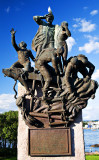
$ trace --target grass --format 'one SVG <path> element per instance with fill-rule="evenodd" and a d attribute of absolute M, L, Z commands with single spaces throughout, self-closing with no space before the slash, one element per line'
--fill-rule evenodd
<path fill-rule="evenodd" d="M 86 155 L 86 160 L 99 160 L 99 155 Z"/>
<path fill-rule="evenodd" d="M 0 157 L 0 160 L 17 160 L 17 158 L 16 157 L 12 157 L 8 158 Z"/>
<path fill-rule="evenodd" d="M 99 155 L 86 155 L 86 160 L 99 160 Z M 0 157 L 0 160 L 17 160 L 17 158 L 15 157 L 8 158 Z"/>

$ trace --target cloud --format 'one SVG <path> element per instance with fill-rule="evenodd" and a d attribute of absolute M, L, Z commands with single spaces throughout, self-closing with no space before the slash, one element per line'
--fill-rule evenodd
<path fill-rule="evenodd" d="M 77 23 L 72 26 L 75 28 L 79 27 L 79 31 L 82 32 L 91 32 L 95 30 L 96 28 L 96 24 L 92 24 L 91 21 L 86 21 L 86 19 L 77 18 L 73 20 Z"/>
<path fill-rule="evenodd" d="M 81 27 L 79 30 L 81 32 L 90 32 L 94 30 L 95 30 L 95 26 L 97 26 L 95 24 L 91 24 L 91 22 L 89 21 L 85 21 L 87 20 L 83 19 L 80 21 Z"/>
<path fill-rule="evenodd" d="M 9 6 L 4 10 L 8 13 L 10 12 L 10 7 Z"/>
<path fill-rule="evenodd" d="M 77 22 L 80 22 L 81 18 L 74 18 L 73 20 Z"/>
<path fill-rule="evenodd" d="M 97 41 L 95 40 L 99 40 L 99 37 L 88 35 L 84 35 L 84 37 L 89 39 L 91 41 L 92 40 Z"/>
<path fill-rule="evenodd" d="M 94 10 L 89 13 L 93 16 L 97 14 L 98 14 L 98 10 Z"/>
<path fill-rule="evenodd" d="M 99 79 L 99 70 L 98 68 L 94 74 L 93 72 L 92 79 L 96 80 Z"/>
<path fill-rule="evenodd" d="M 96 92 L 96 96 L 94 100 L 90 99 L 88 102 L 88 104 L 86 108 L 84 109 L 83 110 L 83 120 L 99 120 L 99 99 L 98 101 L 99 97 L 98 99 L 99 95 L 99 88 Z"/>
<path fill-rule="evenodd" d="M 0 94 L 0 111 L 1 113 L 4 112 L 11 110 L 17 110 L 17 108 L 15 102 L 14 95 L 12 94 Z"/>
<path fill-rule="evenodd" d="M 68 51 L 71 51 L 73 46 L 76 44 L 75 39 L 73 37 L 69 37 L 66 42 L 67 42 L 68 47 Z"/>
<path fill-rule="evenodd" d="M 85 10 L 87 10 L 89 8 L 85 6 L 85 7 L 82 8 Z"/>
<path fill-rule="evenodd" d="M 90 52 L 99 53 L 99 38 L 90 36 L 89 34 L 88 36 L 85 37 L 89 39 L 89 42 L 84 44 L 84 46 L 79 47 L 79 51 L 85 51 L 87 53 L 92 53 Z"/>
<path fill-rule="evenodd" d="M 75 24 L 72 26 L 75 28 L 79 27 L 79 25 Z"/>
<path fill-rule="evenodd" d="M 99 106 L 98 105 L 96 106 L 93 105 L 93 106 L 88 105 L 84 110 L 83 108 L 83 120 L 99 120 Z"/>

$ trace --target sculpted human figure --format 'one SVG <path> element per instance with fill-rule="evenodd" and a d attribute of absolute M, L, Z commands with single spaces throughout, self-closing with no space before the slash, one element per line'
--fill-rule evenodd
<path fill-rule="evenodd" d="M 66 62 L 68 54 L 68 47 L 66 41 L 68 38 L 69 37 L 71 36 L 71 33 L 68 28 L 68 23 L 64 21 L 61 23 L 61 26 L 57 25 L 55 27 L 55 48 L 62 48 L 63 50 L 62 58 L 64 70 L 66 69 L 66 65 L 67 63 Z"/>
<path fill-rule="evenodd" d="M 75 90 L 73 82 L 74 81 L 78 78 L 77 73 L 79 72 L 83 75 L 84 81 L 85 82 L 87 82 L 90 78 L 88 74 L 88 70 L 86 69 L 86 65 L 81 61 L 78 60 L 77 57 L 75 57 L 71 58 L 71 59 L 67 66 L 65 74 L 65 80 L 66 86 L 68 90 L 68 91 L 70 94 L 75 93 Z"/>
<path fill-rule="evenodd" d="M 54 48 L 54 39 L 55 25 L 52 24 L 52 23 L 54 19 L 54 17 L 52 13 L 51 9 L 49 9 L 49 13 L 47 15 L 43 16 L 34 16 L 33 18 L 35 21 L 39 26 L 39 28 L 32 42 L 32 49 L 36 51 L 36 56 L 38 56 L 43 49 L 48 48 Z M 46 21 L 46 22 L 42 20 L 45 19 Z"/>
<path fill-rule="evenodd" d="M 88 61 L 87 57 L 81 54 L 80 55 L 70 58 L 69 62 L 68 62 L 65 74 L 65 82 L 67 90 L 64 91 L 64 93 L 68 93 L 67 92 L 73 96 L 77 96 L 78 93 L 79 97 L 81 97 L 85 95 L 86 95 L 86 99 L 89 96 L 90 97 L 92 90 L 93 90 L 93 94 L 95 89 L 95 92 L 97 88 L 97 86 L 96 82 L 95 82 L 90 79 L 92 74 L 94 71 L 95 67 L 92 63 Z M 83 75 L 83 79 L 79 79 L 77 75 L 78 71 L 79 72 Z M 77 87 L 76 83 L 77 83 L 80 85 Z M 77 88 L 75 88 L 75 84 L 76 86 Z M 93 89 L 91 88 L 95 88 Z"/>
<path fill-rule="evenodd" d="M 15 32 L 13 28 L 11 31 L 12 44 L 16 51 L 17 51 L 18 55 L 18 61 L 13 64 L 10 68 L 16 67 L 17 68 L 24 68 L 24 71 L 31 71 L 31 67 L 30 58 L 34 61 L 35 59 L 33 55 L 32 54 L 31 50 L 29 50 L 25 47 L 27 47 L 27 44 L 24 42 L 23 41 L 19 43 L 19 46 L 17 45 L 15 40 L 15 36 L 16 30 Z"/>
<path fill-rule="evenodd" d="M 62 55 L 63 51 L 61 49 L 57 50 L 56 50 L 53 48 L 48 49 L 50 48 L 43 50 L 37 60 L 36 62 L 35 60 L 35 66 L 40 72 L 44 79 L 45 83 L 43 89 L 43 98 L 44 100 L 47 96 L 47 92 L 50 85 L 51 79 L 52 81 L 51 71 L 49 70 L 48 63 L 51 62 L 52 62 L 52 65 L 55 70 L 57 76 L 59 76 L 59 72 L 56 60 L 56 57 Z"/>
<path fill-rule="evenodd" d="M 54 19 L 54 16 L 49 6 L 48 11 L 49 13 L 47 15 L 43 16 L 33 16 L 33 18 L 35 21 L 39 26 L 39 28 L 32 42 L 32 49 L 37 52 L 36 54 L 38 55 L 43 49 L 48 48 L 56 48 L 56 49 L 60 47 L 60 48 L 64 46 L 64 50 L 66 53 L 64 53 L 64 57 L 67 58 L 67 52 L 68 52 L 67 45 L 65 41 L 67 38 L 71 36 L 71 34 L 68 28 L 68 23 L 64 21 L 64 22 L 61 23 L 61 26 L 57 25 L 53 25 L 52 23 Z M 46 21 L 46 22 L 42 20 L 45 19 Z"/>
<path fill-rule="evenodd" d="M 49 13 L 47 15 L 43 16 L 34 16 L 33 18 L 35 21 L 39 26 L 39 28 L 36 35 L 35 36 L 32 42 L 32 48 L 35 52 L 36 50 L 36 58 L 35 67 L 39 70 L 43 77 L 45 81 L 45 83 L 43 89 L 43 97 L 46 97 L 47 95 L 47 91 L 49 87 L 50 83 L 52 79 L 50 72 L 52 71 L 48 70 L 48 66 L 47 66 L 49 62 L 52 62 L 53 68 L 54 68 L 57 75 L 57 81 L 59 85 L 59 72 L 62 73 L 63 73 L 63 67 L 65 64 L 67 57 L 68 52 L 68 48 L 66 43 L 65 41 L 69 36 L 70 38 L 71 34 L 68 28 L 68 24 L 67 22 L 63 22 L 62 21 L 61 26 L 57 25 L 53 25 L 52 23 L 54 19 L 54 17 L 50 8 L 48 10 Z M 61 61 L 61 56 L 62 56 L 63 64 Z M 46 21 L 46 22 L 42 20 L 45 19 Z M 60 56 L 60 51 L 62 54 Z"/>
<path fill-rule="evenodd" d="M 95 67 L 92 63 L 88 61 L 88 59 L 85 55 L 81 54 L 80 53 L 77 57 L 78 60 L 83 62 L 84 66 L 89 69 L 88 75 L 91 79 L 91 77 L 94 71 Z"/>

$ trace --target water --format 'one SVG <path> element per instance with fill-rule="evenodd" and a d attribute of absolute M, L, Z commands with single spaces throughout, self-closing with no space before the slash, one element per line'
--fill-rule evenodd
<path fill-rule="evenodd" d="M 94 131 L 90 129 L 84 129 L 84 134 L 85 148 L 85 152 L 91 152 L 92 151 L 93 152 L 98 151 L 99 153 L 99 147 L 90 147 L 90 145 L 99 144 L 99 129 Z"/>

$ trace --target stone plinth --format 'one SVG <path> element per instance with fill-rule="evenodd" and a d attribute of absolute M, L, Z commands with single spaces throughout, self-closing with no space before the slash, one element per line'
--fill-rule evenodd
<path fill-rule="evenodd" d="M 82 122 L 82 113 L 81 111 L 77 117 L 76 117 L 74 122 L 72 122 L 71 126 L 70 124 L 71 130 L 71 140 L 72 146 L 71 144 L 72 150 L 72 156 L 68 156 L 52 157 L 32 157 L 29 155 L 28 140 L 28 130 L 29 128 L 25 123 L 21 114 L 21 110 L 19 108 L 19 117 L 18 121 L 19 119 L 18 126 L 18 152 L 17 159 L 20 160 L 85 160 L 84 145 L 83 133 Z M 25 91 L 24 87 L 20 84 L 19 83 L 18 90 L 18 96 L 24 95 Z"/>

